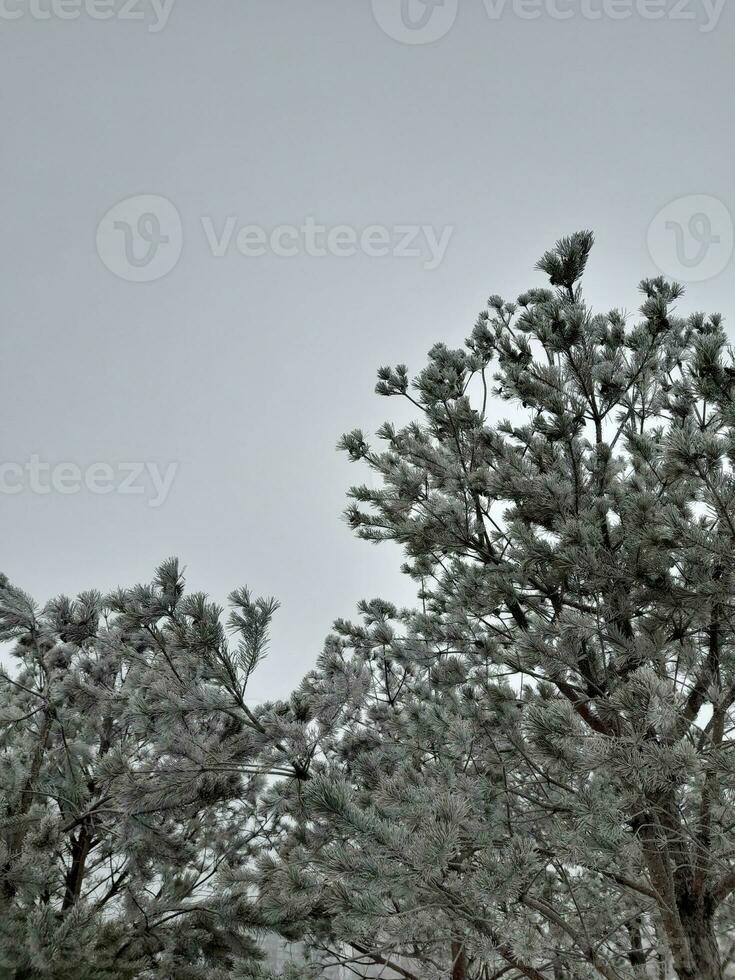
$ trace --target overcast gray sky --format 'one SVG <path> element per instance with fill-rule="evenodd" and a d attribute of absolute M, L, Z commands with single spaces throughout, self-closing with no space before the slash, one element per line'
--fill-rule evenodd
<path fill-rule="evenodd" d="M 354 540 L 340 518 L 346 487 L 365 476 L 334 451 L 339 434 L 357 425 L 371 432 L 398 407 L 372 394 L 378 365 L 403 361 L 416 371 L 435 340 L 459 346 L 491 291 L 510 297 L 541 280 L 532 265 L 557 237 L 582 227 L 594 228 L 598 239 L 587 278 L 587 296 L 598 308 L 638 306 L 637 281 L 660 270 L 692 279 L 684 307 L 733 314 L 732 217 L 735 207 L 733 106 L 735 9 L 710 0 L 447 0 L 437 7 L 411 0 L 178 0 L 0 0 L 2 348 L 2 548 L 0 568 L 37 598 L 147 580 L 160 560 L 175 553 L 187 564 L 189 584 L 221 601 L 240 583 L 281 599 L 272 650 L 253 693 L 262 697 L 286 693 L 312 663 L 335 616 L 350 616 L 360 597 L 411 598 L 395 550 Z"/>

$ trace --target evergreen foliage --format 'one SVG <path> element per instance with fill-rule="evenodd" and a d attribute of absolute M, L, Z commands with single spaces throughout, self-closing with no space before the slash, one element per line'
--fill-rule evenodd
<path fill-rule="evenodd" d="M 380 368 L 376 391 L 408 402 L 415 420 L 401 426 L 385 422 L 373 447 L 357 428 L 340 441 L 349 458 L 370 468 L 378 479 L 353 488 L 346 521 L 365 541 L 398 543 L 418 593 L 417 609 L 399 609 L 383 598 L 360 602 L 358 621 L 337 620 L 316 664 L 288 699 L 253 707 L 247 684 L 265 655 L 275 601 L 232 592 L 229 618 L 202 594 L 186 594 L 177 562 L 164 563 L 152 584 L 112 594 L 57 599 L 42 610 L 4 578 L 0 582 L 0 640 L 13 642 L 20 669 L 0 678 L 0 974 L 18 978 L 280 978 L 374 977 L 414 980 L 721 980 L 735 975 L 735 939 L 731 905 L 735 882 L 735 766 L 731 758 L 734 705 L 735 365 L 719 315 L 676 313 L 683 288 L 660 278 L 642 281 L 640 316 L 590 310 L 581 288 L 594 237 L 583 231 L 560 240 L 537 264 L 550 286 L 530 289 L 513 303 L 493 294 L 461 350 L 437 344 L 415 378 L 404 365 Z M 305 960 L 280 969 L 264 963 L 259 947 L 266 931 L 303 946 Z"/>
<path fill-rule="evenodd" d="M 342 438 L 344 452 L 373 469 L 381 485 L 353 487 L 347 519 L 360 538 L 399 543 L 420 593 L 420 610 L 399 612 L 383 601 L 362 604 L 361 624 L 338 623 L 318 666 L 294 697 L 289 721 L 311 732 L 311 781 L 284 781 L 269 795 L 291 818 L 277 857 L 261 862 L 265 903 L 303 926 L 316 945 L 351 943 L 387 958 L 409 957 L 406 976 L 472 978 L 504 976 L 552 980 L 664 978 L 720 980 L 730 959 L 735 811 L 731 737 L 735 688 L 732 549 L 735 538 L 735 369 L 720 317 L 675 313 L 683 288 L 660 279 L 642 281 L 643 304 L 636 322 L 617 310 L 598 315 L 584 301 L 580 284 L 594 239 L 584 231 L 561 240 L 538 263 L 553 288 L 531 289 L 513 304 L 493 295 L 462 350 L 434 345 L 427 366 L 411 381 L 405 365 L 379 370 L 377 393 L 409 400 L 419 418 L 401 428 L 385 423 L 375 449 L 358 429 Z M 495 422 L 492 412 L 506 401 L 510 418 Z"/>
<path fill-rule="evenodd" d="M 253 600 L 245 589 L 232 594 L 229 641 L 218 608 L 201 595 L 186 595 L 178 564 L 171 559 L 159 568 L 154 583 L 104 597 L 92 591 L 72 600 L 62 596 L 39 610 L 31 599 L 4 579 L 0 584 L 0 639 L 13 642 L 18 670 L 0 675 L 0 977 L 109 980 L 155 976 L 172 980 L 261 976 L 257 940 L 258 913 L 240 879 L 269 829 L 253 817 L 262 782 L 258 758 L 269 743 L 245 699 L 247 681 L 265 650 L 273 600 Z"/>

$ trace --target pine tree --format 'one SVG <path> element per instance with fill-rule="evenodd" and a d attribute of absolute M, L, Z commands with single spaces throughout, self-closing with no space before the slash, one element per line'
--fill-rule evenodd
<path fill-rule="evenodd" d="M 233 591 L 229 618 L 203 594 L 187 595 L 177 562 L 164 563 L 150 585 L 37 605 L 4 578 L 0 579 L 0 641 L 12 641 L 19 669 L 0 678 L 0 974 L 25 978 L 314 978 L 379 975 L 410 980 L 671 980 L 720 980 L 733 975 L 735 772 L 730 756 L 735 684 L 732 551 L 735 534 L 735 366 L 719 316 L 677 315 L 680 285 L 645 279 L 638 322 L 616 310 L 598 315 L 587 306 L 580 285 L 594 240 L 583 231 L 559 242 L 538 263 L 552 288 L 533 288 L 511 304 L 493 295 L 462 350 L 436 345 L 413 381 L 404 365 L 380 369 L 377 392 L 408 401 L 416 421 L 381 427 L 377 450 L 355 429 L 340 443 L 351 459 L 371 467 L 380 485 L 354 487 L 346 518 L 361 538 L 400 544 L 420 607 L 404 611 L 381 599 L 360 603 L 360 622 L 338 620 L 315 667 L 289 699 L 251 707 L 247 684 L 266 651 L 275 601 Z M 279 971 L 263 965 L 257 943 L 266 929 L 305 946 L 305 958 Z M 499 421 L 492 409 L 505 403 L 510 417 Z"/>
<path fill-rule="evenodd" d="M 269 742 L 245 700 L 246 683 L 266 649 L 273 600 L 253 600 L 245 589 L 231 594 L 230 641 L 218 607 L 199 594 L 187 595 L 177 562 L 162 564 L 153 583 L 103 597 L 95 592 L 52 601 L 42 609 L 4 578 L 0 583 L 0 639 L 13 641 L 18 670 L 0 676 L 3 705 L 0 717 L 0 973 L 3 977 L 90 980 L 137 978 L 218 978 L 268 976 L 260 967 L 256 931 L 262 925 L 242 877 L 269 826 L 253 817 L 262 782 L 258 759 Z"/>
<path fill-rule="evenodd" d="M 374 471 L 382 485 L 354 487 L 347 519 L 361 538 L 399 543 L 419 591 L 420 611 L 398 613 L 387 603 L 363 604 L 364 625 L 339 624 L 319 664 L 282 712 L 284 730 L 301 724 L 310 778 L 285 780 L 269 790 L 269 805 L 287 814 L 277 854 L 260 862 L 265 905 L 318 945 L 348 943 L 381 957 L 412 956 L 420 978 L 524 976 L 540 980 L 665 977 L 669 960 L 679 980 L 723 980 L 731 939 L 729 900 L 735 884 L 732 838 L 735 782 L 730 743 L 735 697 L 732 552 L 735 536 L 735 367 L 719 315 L 677 315 L 682 286 L 659 279 L 642 281 L 643 304 L 636 322 L 618 310 L 599 315 L 588 307 L 580 286 L 594 238 L 583 231 L 558 242 L 538 263 L 552 288 L 533 288 L 511 303 L 493 295 L 462 350 L 435 345 L 425 368 L 411 381 L 405 365 L 379 370 L 378 394 L 408 399 L 418 419 L 400 428 L 387 422 L 378 433 L 383 448 L 372 448 L 358 429 L 343 437 L 342 449 Z M 493 420 L 493 408 L 508 402 L 510 419 Z"/>

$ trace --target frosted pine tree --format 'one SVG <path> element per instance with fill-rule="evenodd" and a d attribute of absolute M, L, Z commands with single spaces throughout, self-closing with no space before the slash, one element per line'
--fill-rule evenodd
<path fill-rule="evenodd" d="M 643 305 L 636 322 L 619 311 L 597 314 L 587 306 L 580 285 L 593 241 L 585 231 L 560 241 L 539 263 L 552 288 L 532 288 L 513 304 L 493 295 L 462 350 L 434 346 L 427 366 L 412 382 L 405 366 L 381 369 L 377 391 L 408 400 L 418 419 L 400 428 L 388 423 L 378 432 L 383 448 L 372 448 L 357 429 L 342 440 L 351 458 L 369 465 L 383 486 L 353 488 L 349 522 L 367 541 L 395 540 L 406 552 L 405 570 L 418 584 L 422 609 L 393 623 L 389 605 L 364 607 L 368 624 L 337 631 L 320 664 L 284 713 L 290 726 L 302 723 L 312 778 L 282 783 L 272 802 L 287 811 L 294 827 L 263 867 L 264 892 L 274 916 L 279 906 L 318 943 L 350 940 L 377 954 L 418 956 L 420 977 L 665 978 L 720 980 L 732 970 L 730 897 L 735 886 L 732 732 L 735 685 L 732 552 L 735 535 L 735 368 L 719 316 L 677 314 L 682 287 L 657 279 L 642 282 Z M 496 420 L 501 403 L 508 402 L 510 420 Z"/>
<path fill-rule="evenodd" d="M 257 957 L 258 931 L 273 930 L 307 950 L 281 974 L 319 980 L 342 973 L 419 980 L 595 980 L 720 980 L 733 975 L 734 773 L 730 755 L 735 676 L 732 652 L 734 367 L 719 316 L 676 314 L 682 288 L 659 279 L 642 282 L 643 306 L 635 324 L 618 311 L 594 314 L 579 287 L 593 241 L 587 232 L 559 242 L 539 263 L 552 288 L 533 289 L 511 304 L 493 295 L 463 349 L 432 348 L 428 365 L 412 382 L 405 366 L 380 371 L 378 393 L 406 399 L 417 421 L 380 429 L 381 449 L 372 449 L 358 430 L 342 440 L 351 458 L 369 464 L 383 485 L 355 488 L 347 518 L 361 537 L 400 543 L 419 592 L 419 610 L 399 610 L 381 599 L 360 604 L 360 623 L 338 622 L 316 667 L 288 700 L 252 707 L 246 687 L 266 648 L 275 602 L 233 592 L 229 619 L 203 595 L 186 595 L 177 563 L 162 565 L 153 583 L 102 598 L 94 592 L 38 608 L 4 579 L 0 583 L 0 639 L 14 641 L 20 670 L 0 679 L 0 971 L 21 980 L 33 977 L 275 977 Z M 512 418 L 497 421 L 504 401 Z"/>
<path fill-rule="evenodd" d="M 0 639 L 13 641 L 17 669 L 0 677 L 0 976 L 19 979 L 47 977 L 56 980 L 96 980 L 126 978 L 219 978 L 269 976 L 258 964 L 258 913 L 242 880 L 254 852 L 268 836 L 268 821 L 254 820 L 255 801 L 262 787 L 258 757 L 270 742 L 244 698 L 248 680 L 265 650 L 273 601 L 252 599 L 245 589 L 232 593 L 229 634 L 220 609 L 200 594 L 187 595 L 176 561 L 162 564 L 152 584 L 118 592 L 104 599 L 93 591 L 73 600 L 59 598 L 40 610 L 30 598 L 3 578 L 0 584 Z"/>
<path fill-rule="evenodd" d="M 657 942 L 653 925 L 642 918 L 647 905 L 636 895 L 621 894 L 616 882 L 582 864 L 577 840 L 567 840 L 569 805 L 554 783 L 571 779 L 564 765 L 548 766 L 546 777 L 539 781 L 533 747 L 524 737 L 522 722 L 524 698 L 496 672 L 489 658 L 470 667 L 457 655 L 458 637 L 413 630 L 413 616 L 377 600 L 363 605 L 361 624 L 338 622 L 317 667 L 293 697 L 290 724 L 300 715 L 312 741 L 311 779 L 279 782 L 264 805 L 286 815 L 276 853 L 261 858 L 261 905 L 265 916 L 308 943 L 324 963 L 350 963 L 351 968 L 382 965 L 386 975 L 427 980 L 482 978 L 488 970 L 561 980 L 595 976 L 644 977 L 643 967 Z M 598 863 L 624 860 L 608 840 L 610 823 L 588 813 L 600 841 Z M 577 904 L 589 911 L 584 924 L 603 940 L 594 954 L 578 945 L 580 934 L 573 929 Z M 568 931 L 558 925 L 563 916 L 570 918 Z"/>

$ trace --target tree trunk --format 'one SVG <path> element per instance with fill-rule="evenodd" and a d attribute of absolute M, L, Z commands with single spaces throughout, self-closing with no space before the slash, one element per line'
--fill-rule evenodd
<path fill-rule="evenodd" d="M 72 861 L 66 877 L 64 898 L 62 908 L 64 912 L 71 908 L 79 899 L 86 868 L 86 862 L 90 847 L 90 839 L 87 824 L 83 823 L 81 827 L 77 838 L 72 837 L 71 851 Z"/>
<path fill-rule="evenodd" d="M 642 916 L 639 916 L 627 925 L 627 929 L 630 940 L 630 949 L 628 956 L 633 976 L 642 980 L 648 980 L 649 974 L 647 967 L 647 954 L 643 946 L 643 921 Z"/>
<path fill-rule="evenodd" d="M 673 796 L 669 793 L 657 799 L 646 820 L 636 819 L 636 830 L 642 843 L 651 880 L 661 897 L 659 911 L 666 934 L 676 977 L 680 980 L 724 980 L 722 961 L 715 930 L 715 904 L 701 883 L 695 887 L 690 856 L 683 845 L 683 832 Z"/>
<path fill-rule="evenodd" d="M 658 914 L 654 919 L 655 943 L 657 950 L 655 961 L 656 965 L 654 980 L 671 980 L 674 974 L 671 954 L 666 930 L 660 916 Z"/>
<path fill-rule="evenodd" d="M 714 918 L 700 903 L 680 906 L 679 913 L 689 949 L 690 955 L 687 959 L 679 950 L 674 956 L 674 966 L 679 980 L 724 980 L 722 961 L 714 926 Z"/>
<path fill-rule="evenodd" d="M 468 962 L 464 948 L 462 944 L 452 941 L 452 967 L 451 980 L 467 980 Z"/>

